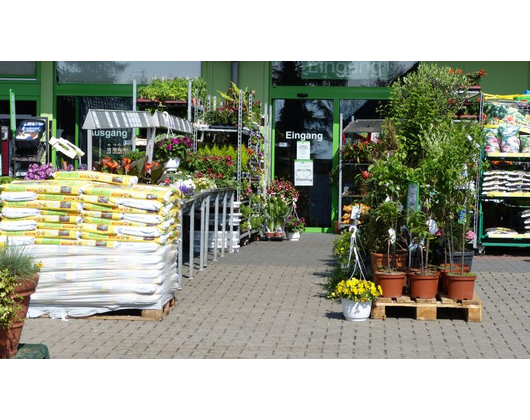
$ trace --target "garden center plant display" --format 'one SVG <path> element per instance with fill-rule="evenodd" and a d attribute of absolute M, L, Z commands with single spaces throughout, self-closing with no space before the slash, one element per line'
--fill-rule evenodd
<path fill-rule="evenodd" d="M 2 217 L 0 228 L 2 240 L 28 245 L 42 264 L 39 286 L 33 296 L 28 316 L 48 315 L 52 317 L 84 316 L 121 309 L 159 309 L 171 298 L 179 286 L 176 266 L 177 242 L 180 236 L 179 201 L 182 197 L 181 191 L 173 188 L 139 183 L 136 176 L 120 175 L 91 171 L 56 172 L 53 180 L 21 180 L 2 185 Z"/>
<path fill-rule="evenodd" d="M 457 226 L 462 226 L 458 221 L 458 214 L 465 212 L 467 216 L 472 208 L 474 192 L 472 182 L 477 178 L 480 149 L 485 139 L 481 125 L 468 121 L 454 122 L 457 111 L 465 106 L 467 89 L 471 83 L 466 75 L 447 68 L 422 63 L 416 72 L 403 77 L 392 85 L 389 104 L 381 110 L 384 117 L 379 143 L 371 153 L 372 164 L 368 167 L 369 203 L 371 213 L 376 213 L 378 207 L 389 200 L 406 205 L 408 188 L 411 183 L 419 187 L 418 208 L 411 212 L 408 208 L 403 232 L 396 232 L 398 238 L 403 237 L 407 238 L 406 246 L 412 251 L 409 257 L 417 256 L 416 263 L 425 274 L 432 269 L 428 266 L 432 253 L 429 248 L 435 243 L 435 237 L 447 250 L 452 265 Z M 387 234 L 382 234 L 371 240 L 374 244 L 384 239 Z M 362 236 L 368 240 L 368 232 L 362 232 Z M 370 223 L 363 226 L 369 230 Z M 458 230 L 459 238 L 462 231 Z"/>

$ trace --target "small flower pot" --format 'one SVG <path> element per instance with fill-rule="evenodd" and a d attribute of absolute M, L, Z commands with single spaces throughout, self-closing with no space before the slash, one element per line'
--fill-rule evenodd
<path fill-rule="evenodd" d="M 415 273 L 411 273 L 409 277 L 410 279 L 410 294 L 411 298 L 416 298 L 431 299 L 435 298 L 438 291 L 438 284 L 440 276 L 440 273 L 427 274 Z"/>
<path fill-rule="evenodd" d="M 370 316 L 372 303 L 371 301 L 365 302 L 356 302 L 348 299 L 342 298 L 341 301 L 342 305 L 342 309 L 344 318 L 348 321 L 363 321 L 367 320 Z"/>
<path fill-rule="evenodd" d="M 457 273 L 446 273 L 447 289 L 447 296 L 452 299 L 457 300 L 471 300 L 473 297 L 476 278 L 476 275 L 460 275 Z"/>
<path fill-rule="evenodd" d="M 403 289 L 406 283 L 406 274 L 397 272 L 383 272 L 379 271 L 377 274 L 377 283 L 382 289 L 382 297 L 389 298 L 396 298 L 401 297 L 403 293 Z"/>

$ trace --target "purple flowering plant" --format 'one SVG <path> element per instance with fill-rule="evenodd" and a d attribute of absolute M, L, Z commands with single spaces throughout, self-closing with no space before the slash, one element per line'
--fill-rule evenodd
<path fill-rule="evenodd" d="M 161 162 L 165 162 L 172 158 L 178 158 L 182 159 L 189 153 L 193 151 L 193 142 L 189 138 L 182 136 L 174 136 L 161 139 L 155 145 L 155 154 L 156 160 Z"/>
<path fill-rule="evenodd" d="M 55 168 L 53 167 L 52 163 L 44 164 L 40 164 L 34 163 L 29 166 L 24 179 L 29 180 L 44 180 L 53 178 L 55 172 Z"/>
<path fill-rule="evenodd" d="M 296 215 L 292 215 L 287 218 L 285 225 L 285 231 L 290 232 L 299 232 L 301 233 L 305 231 L 305 227 L 306 225 L 304 217 L 300 218 L 299 219 Z"/>
<path fill-rule="evenodd" d="M 184 194 L 184 197 L 188 198 L 194 195 L 195 190 L 193 187 L 182 184 L 182 185 L 179 186 L 179 190 Z"/>

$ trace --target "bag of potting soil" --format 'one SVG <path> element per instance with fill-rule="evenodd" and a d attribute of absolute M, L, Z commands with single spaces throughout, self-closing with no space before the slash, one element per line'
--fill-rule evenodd
<path fill-rule="evenodd" d="M 4 246 L 8 244 L 12 246 L 19 246 L 34 245 L 36 240 L 36 238 L 32 236 L 8 236 L 4 234 L 3 234 L 1 235 L 0 236 L 0 245 Z"/>
<path fill-rule="evenodd" d="M 502 152 L 509 153 L 519 153 L 520 149 L 520 141 L 518 137 L 519 131 L 519 126 L 507 125 L 503 125 L 498 128 L 501 139 L 501 148 Z"/>
<path fill-rule="evenodd" d="M 57 180 L 76 180 L 93 181 L 111 184 L 122 185 L 130 186 L 138 184 L 138 177 L 134 176 L 112 174 L 94 171 L 63 171 L 59 172 L 55 172 L 53 177 Z"/>
<path fill-rule="evenodd" d="M 8 219 L 17 219 L 35 216 L 41 215 L 41 210 L 37 209 L 29 208 L 13 208 L 4 206 L 2 209 L 2 217 Z"/>
<path fill-rule="evenodd" d="M 495 153 L 501 151 L 501 145 L 498 136 L 498 127 L 484 127 L 485 141 L 485 151 L 488 153 Z"/>
<path fill-rule="evenodd" d="M 11 202 L 4 202 L 4 206 L 14 208 L 28 208 L 37 209 L 56 210 L 68 212 L 79 212 L 82 208 L 80 203 L 69 201 L 62 201 L 40 200 L 31 200 L 33 201 Z"/>
<path fill-rule="evenodd" d="M 79 187 L 86 184 L 86 182 L 74 181 L 63 181 L 59 182 L 54 180 L 15 180 L 8 184 L 4 184 L 1 186 L 3 191 L 16 192 L 33 192 L 37 194 L 70 194 L 77 195 L 79 192 Z"/>
<path fill-rule="evenodd" d="M 32 192 L 15 192 L 3 191 L 0 195 L 0 201 L 7 202 L 12 202 L 29 201 L 36 200 L 38 196 L 37 195 L 36 193 Z"/>
<path fill-rule="evenodd" d="M 38 200 L 60 201 L 77 202 L 82 202 L 82 200 L 80 196 L 76 195 L 71 195 L 51 194 L 38 194 L 37 197 Z"/>
<path fill-rule="evenodd" d="M 57 223 L 53 222 L 49 223 L 45 222 L 37 222 L 37 225 L 38 229 L 62 230 L 66 229 L 67 230 L 75 230 L 80 228 L 77 224 L 61 223 Z"/>
<path fill-rule="evenodd" d="M 4 221 L 0 222 L 0 231 L 32 231 L 37 229 L 37 222 L 32 220 L 18 221 L 13 221 Z"/>
<path fill-rule="evenodd" d="M 80 230 L 84 232 L 88 232 L 101 233 L 111 235 L 126 235 L 144 237 L 161 237 L 161 232 L 157 228 L 149 227 L 118 226 L 110 225 L 108 224 L 100 225 L 84 223 L 80 225 Z"/>
<path fill-rule="evenodd" d="M 149 200 L 156 200 L 164 202 L 169 202 L 173 195 L 173 191 L 166 187 L 159 187 L 159 188 L 147 186 L 149 188 L 140 188 L 140 184 L 127 188 L 119 186 L 97 183 L 91 183 L 82 188 L 83 193 L 89 195 L 109 197 L 122 198 L 142 199 Z"/>

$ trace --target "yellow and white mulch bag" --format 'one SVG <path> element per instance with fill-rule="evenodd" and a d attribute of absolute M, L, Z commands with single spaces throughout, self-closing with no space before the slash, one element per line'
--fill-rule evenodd
<path fill-rule="evenodd" d="M 78 216 L 72 216 L 40 215 L 34 215 L 32 216 L 28 216 L 20 218 L 4 218 L 5 221 L 27 221 L 31 220 L 40 223 L 51 223 L 70 224 L 75 225 L 79 223 L 82 223 L 83 219 Z"/>
<path fill-rule="evenodd" d="M 34 245 L 35 243 L 35 237 L 31 236 L 9 236 L 2 234 L 0 234 L 0 246 L 4 246 L 8 244 L 14 246 L 19 246 Z"/>
<path fill-rule="evenodd" d="M 6 219 L 18 219 L 37 216 L 41 215 L 41 210 L 37 209 L 29 208 L 13 208 L 4 206 L 2 209 L 2 217 Z"/>
<path fill-rule="evenodd" d="M 106 173 L 94 171 L 61 171 L 59 172 L 55 172 L 54 175 L 55 180 L 76 180 L 93 181 L 119 185 L 125 185 L 129 186 L 138 184 L 138 177 L 134 176 L 122 175 Z"/>
<path fill-rule="evenodd" d="M 118 221 L 123 219 L 122 214 L 117 212 L 109 211 L 96 211 L 84 210 L 84 208 L 81 212 L 81 216 L 84 218 L 89 218 L 87 217 L 96 218 L 110 220 L 114 220 Z"/>
<path fill-rule="evenodd" d="M 155 227 L 146 227 L 124 226 L 118 226 L 106 224 L 102 225 L 92 224 L 87 223 L 83 223 L 79 225 L 82 232 L 90 232 L 103 234 L 110 235 L 129 235 L 143 237 L 157 237 L 161 236 L 160 230 Z"/>
<path fill-rule="evenodd" d="M 142 214 L 126 213 L 122 215 L 122 219 L 128 221 L 149 224 L 149 225 L 162 223 L 165 219 L 161 216 L 156 214 Z"/>
<path fill-rule="evenodd" d="M 17 208 L 23 208 L 42 209 L 53 210 L 69 212 L 79 212 L 82 208 L 80 203 L 69 201 L 62 201 L 40 200 L 31 200 L 33 201 L 11 202 L 4 202 L 4 206 L 8 207 Z"/>
<path fill-rule="evenodd" d="M 77 239 L 81 236 L 79 230 L 63 229 L 37 229 L 30 231 L 5 231 L 7 236 L 29 236 L 49 238 Z"/>
<path fill-rule="evenodd" d="M 125 206 L 120 204 L 112 206 L 90 203 L 85 202 L 81 203 L 82 207 L 82 210 L 90 211 L 105 212 L 125 213 L 140 214 L 156 214 L 164 217 L 170 214 L 170 213 L 174 208 L 173 203 L 163 207 L 159 211 L 153 210 L 146 210 Z"/>
<path fill-rule="evenodd" d="M 37 194 L 49 194 L 78 195 L 81 187 L 87 183 L 84 181 L 64 181 L 60 182 L 55 180 L 15 180 L 8 184 L 3 184 L 1 188 L 3 191 L 10 192 L 33 192 Z"/>
<path fill-rule="evenodd" d="M 123 226 L 129 226 L 144 227 L 149 226 L 153 227 L 158 226 L 153 224 L 149 225 L 147 224 L 124 220 L 116 220 L 99 218 L 89 217 L 84 217 L 84 223 L 99 225 Z"/>
<path fill-rule="evenodd" d="M 36 200 L 37 198 L 37 194 L 33 192 L 9 192 L 3 191 L 0 195 L 0 201 L 5 202 L 9 202 L 9 201 L 13 202 L 28 201 Z"/>
<path fill-rule="evenodd" d="M 138 184 L 128 188 L 120 186 L 97 183 L 91 183 L 82 188 L 82 193 L 88 195 L 121 198 L 144 199 L 151 200 L 155 200 L 163 202 L 169 202 L 173 195 L 173 191 L 168 188 L 158 188 L 147 186 L 149 188 L 141 188 L 141 184 Z"/>
<path fill-rule="evenodd" d="M 75 230 L 79 229 L 79 225 L 75 224 L 67 223 L 57 223 L 53 222 L 51 223 L 41 222 L 37 222 L 37 225 L 38 229 L 62 230 L 66 229 L 67 230 Z"/>
<path fill-rule="evenodd" d="M 37 229 L 37 222 L 32 220 L 24 220 L 22 221 L 4 221 L 0 222 L 0 231 L 32 231 Z"/>
<path fill-rule="evenodd" d="M 81 196 L 77 195 L 72 195 L 50 194 L 38 194 L 37 197 L 38 200 L 60 201 L 75 202 L 82 202 Z"/>
<path fill-rule="evenodd" d="M 129 242 L 154 242 L 158 244 L 163 245 L 168 241 L 170 235 L 162 235 L 158 237 L 150 236 L 152 237 L 146 237 L 130 235 L 118 234 L 108 234 L 96 233 L 92 232 L 80 231 L 81 239 L 101 241 Z"/>
<path fill-rule="evenodd" d="M 158 212 L 164 207 L 162 203 L 155 200 L 149 200 L 135 199 L 116 197 L 95 196 L 89 195 L 81 195 L 82 203 L 89 203 L 112 207 L 123 206 L 129 208 L 147 211 L 150 212 Z"/>

